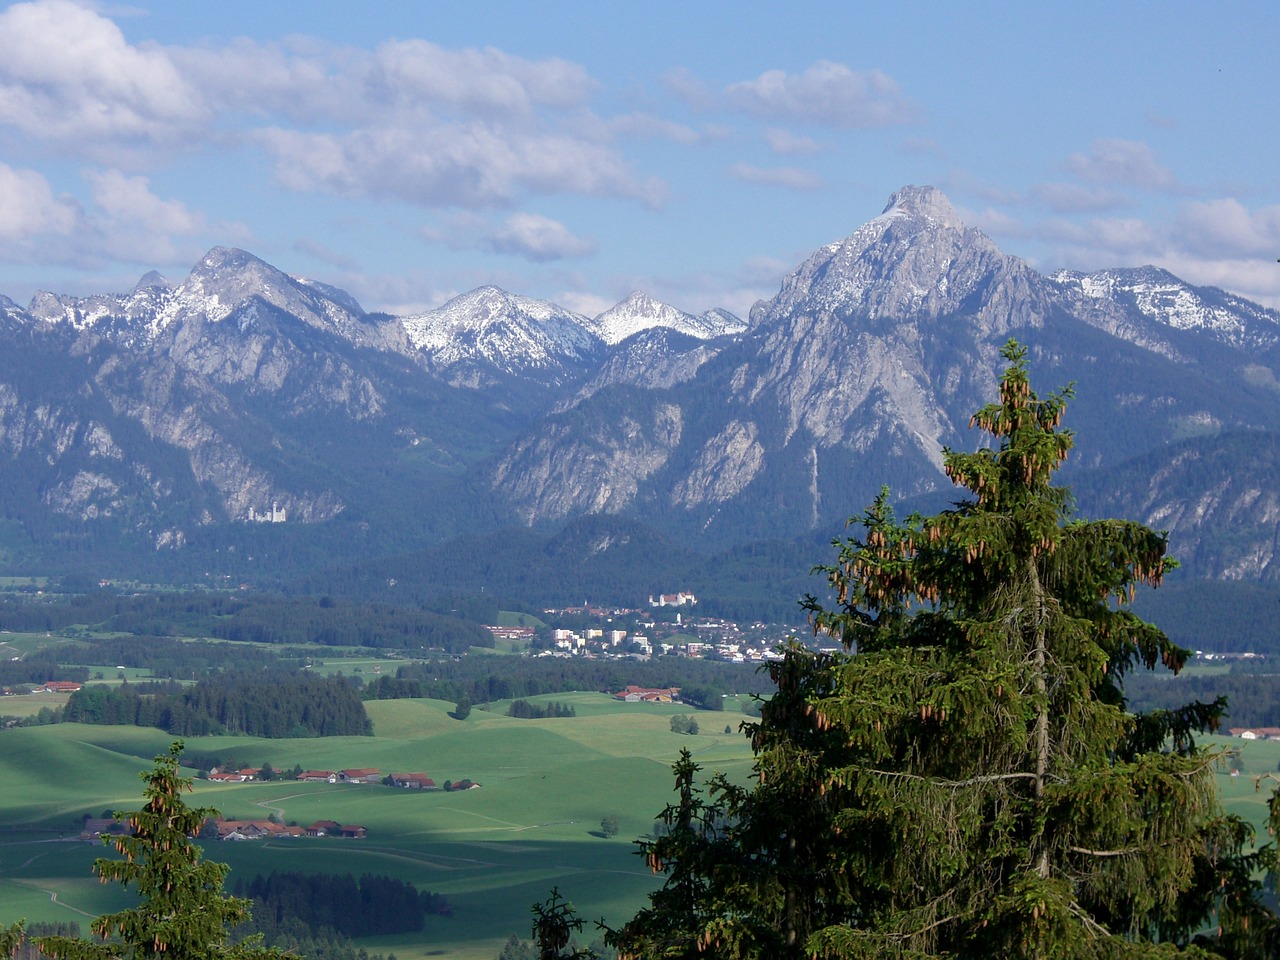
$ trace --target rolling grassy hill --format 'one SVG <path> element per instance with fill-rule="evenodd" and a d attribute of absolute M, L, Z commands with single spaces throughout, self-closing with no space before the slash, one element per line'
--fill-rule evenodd
<path fill-rule="evenodd" d="M 360 941 L 371 952 L 393 952 L 400 958 L 437 957 L 492 960 L 510 933 L 528 936 L 530 906 L 555 886 L 587 917 L 618 923 L 636 910 L 656 881 L 632 851 L 631 839 L 649 831 L 655 817 L 672 795 L 671 765 L 681 748 L 689 748 L 706 769 L 745 777 L 751 760 L 742 736 L 721 731 L 743 719 L 739 713 L 699 713 L 705 734 L 691 738 L 670 733 L 668 718 L 689 708 L 618 703 L 596 692 L 533 698 L 574 704 L 577 717 L 524 721 L 504 716 L 504 702 L 457 722 L 448 715 L 454 704 L 423 699 L 369 702 L 376 736 L 301 740 L 261 740 L 237 737 L 191 738 L 187 753 L 233 756 L 279 769 L 377 767 L 384 773 L 424 771 L 438 782 L 468 778 L 483 785 L 476 790 L 424 792 L 383 787 L 289 782 L 220 785 L 198 780 L 191 803 L 217 807 L 227 816 L 264 817 L 273 811 L 302 825 L 322 818 L 367 826 L 366 840 L 300 839 L 210 844 L 206 855 L 232 866 L 231 882 L 274 870 L 389 875 L 449 897 L 453 917 L 430 917 L 424 933 Z M 0 921 L 86 920 L 128 902 L 119 890 L 95 883 L 89 867 L 102 848 L 65 838 L 78 831 L 82 814 L 137 807 L 141 786 L 138 774 L 170 741 L 162 731 L 68 724 L 0 732 L 0 917 Z M 600 836 L 600 819 L 617 815 L 621 834 L 610 841 Z"/>

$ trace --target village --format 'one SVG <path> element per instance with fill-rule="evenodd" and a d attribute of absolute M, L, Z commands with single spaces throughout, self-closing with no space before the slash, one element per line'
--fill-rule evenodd
<path fill-rule="evenodd" d="M 744 627 L 733 621 L 716 617 L 691 615 L 699 599 L 689 591 L 649 596 L 646 608 L 599 607 L 589 605 L 542 609 L 542 616 L 555 622 L 575 624 L 543 630 L 532 626 L 485 626 L 496 639 L 528 644 L 532 653 L 539 656 L 579 656 L 589 658 L 620 658 L 645 659 L 664 656 L 684 656 L 738 663 L 760 663 L 777 658 L 776 646 L 792 637 L 808 633 L 802 628 L 756 622 Z"/>

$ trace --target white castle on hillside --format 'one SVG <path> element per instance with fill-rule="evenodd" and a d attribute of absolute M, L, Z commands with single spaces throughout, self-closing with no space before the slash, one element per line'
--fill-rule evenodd
<path fill-rule="evenodd" d="M 656 600 L 651 594 L 648 599 L 649 607 L 656 607 L 694 605 L 698 602 L 694 594 L 686 592 L 681 592 L 674 594 L 662 594 Z"/>
<path fill-rule="evenodd" d="M 268 512 L 261 513 L 257 513 L 253 507 L 249 507 L 247 522 L 268 523 L 283 523 L 287 521 L 286 509 L 280 508 L 277 503 L 273 502 L 271 508 Z"/>

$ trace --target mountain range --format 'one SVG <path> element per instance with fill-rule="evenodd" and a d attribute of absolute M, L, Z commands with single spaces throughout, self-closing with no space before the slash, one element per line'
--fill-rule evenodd
<path fill-rule="evenodd" d="M 591 516 L 594 530 L 646 530 L 681 548 L 711 553 L 754 543 L 830 537 L 886 484 L 907 507 L 944 505 L 953 493 L 941 469 L 941 451 L 981 442 L 968 426 L 971 413 L 994 396 L 1002 346 L 1013 337 L 1029 348 L 1034 383 L 1042 392 L 1073 384 L 1067 419 L 1078 444 L 1063 474 L 1087 516 L 1124 515 L 1169 531 L 1173 551 L 1194 575 L 1252 580 L 1280 579 L 1280 314 L 1215 288 L 1196 287 L 1156 267 L 1042 274 L 962 222 L 940 190 L 912 186 L 895 192 L 882 214 L 812 254 L 743 320 L 721 309 L 694 316 L 638 292 L 594 318 L 489 285 L 420 315 L 399 317 L 366 312 L 352 295 L 322 282 L 288 275 L 244 251 L 215 247 L 179 283 L 150 272 L 128 293 L 78 298 L 40 292 L 26 308 L 0 298 L 0 557 L 12 568 L 101 557 L 195 575 L 217 568 L 249 578 L 252 564 L 296 569 L 410 554 L 520 526 L 549 535 Z"/>

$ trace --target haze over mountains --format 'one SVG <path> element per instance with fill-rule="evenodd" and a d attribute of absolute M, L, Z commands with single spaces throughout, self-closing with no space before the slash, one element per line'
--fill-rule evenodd
<path fill-rule="evenodd" d="M 615 517 L 703 550 L 833 532 L 887 483 L 900 499 L 944 501 L 951 489 L 941 470 L 941 447 L 972 447 L 969 415 L 993 396 L 1002 345 L 1012 336 L 1030 347 L 1034 382 L 1043 392 L 1074 381 L 1067 421 L 1080 440 L 1064 475 L 1090 516 L 1126 515 L 1170 530 L 1174 551 L 1197 575 L 1275 580 L 1280 514 L 1280 314 L 1216 289 L 1191 286 L 1157 267 L 1043 275 L 961 222 L 944 196 L 932 187 L 906 187 L 893 195 L 883 214 L 814 253 L 743 321 L 721 310 L 696 317 L 637 293 L 594 319 L 493 287 L 481 287 L 421 316 L 367 314 L 349 294 L 319 282 L 288 276 L 244 251 L 215 248 L 178 284 L 149 273 L 127 294 L 77 298 L 41 293 L 25 308 L 0 300 L 0 509 L 8 520 L 0 547 L 13 557 L 90 549 L 106 540 L 145 553 L 226 547 L 304 525 L 336 555 L 372 557 L 523 524 L 550 530 L 591 514 Z"/>

